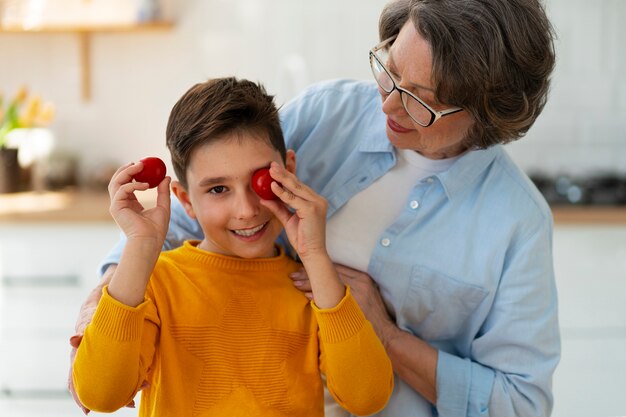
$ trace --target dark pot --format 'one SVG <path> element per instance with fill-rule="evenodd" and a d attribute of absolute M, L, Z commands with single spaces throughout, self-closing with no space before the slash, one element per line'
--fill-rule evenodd
<path fill-rule="evenodd" d="M 18 160 L 18 149 L 10 148 L 0 148 L 0 193 L 12 193 L 20 191 L 20 179 L 21 172 Z"/>

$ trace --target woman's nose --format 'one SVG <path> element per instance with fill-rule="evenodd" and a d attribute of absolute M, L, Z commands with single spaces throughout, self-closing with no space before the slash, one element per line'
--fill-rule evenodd
<path fill-rule="evenodd" d="M 406 111 L 402 102 L 401 95 L 397 89 L 393 89 L 391 93 L 383 93 L 383 104 L 382 109 L 385 114 L 406 114 Z"/>

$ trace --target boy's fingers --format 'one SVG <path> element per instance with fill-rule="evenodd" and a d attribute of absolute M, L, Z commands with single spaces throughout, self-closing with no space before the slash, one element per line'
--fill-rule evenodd
<path fill-rule="evenodd" d="M 292 213 L 282 204 L 275 200 L 260 200 L 260 204 L 261 204 L 268 208 L 277 218 L 285 227 L 292 215 Z"/>
<path fill-rule="evenodd" d="M 130 162 L 126 164 L 119 167 L 114 173 L 112 177 L 114 177 L 116 176 L 125 169 L 134 164 L 133 162 Z"/>
<path fill-rule="evenodd" d="M 147 190 L 149 186 L 147 183 L 131 182 L 122 185 L 117 189 L 112 197 L 112 203 L 131 199 L 135 201 L 139 201 L 135 198 L 134 193 L 136 191 L 143 191 Z"/>
<path fill-rule="evenodd" d="M 113 177 L 117 183 L 127 183 L 132 181 L 133 177 L 137 174 L 143 170 L 143 162 L 131 162 L 119 168 L 116 172 Z"/>
<path fill-rule="evenodd" d="M 108 187 L 109 192 L 110 196 L 115 195 L 118 189 L 123 185 L 132 182 L 133 176 L 140 172 L 143 168 L 143 164 L 130 162 L 120 167 L 115 173 L 112 177 Z"/>
<path fill-rule="evenodd" d="M 127 183 L 122 185 L 119 190 L 127 196 L 135 195 L 134 194 L 135 191 L 144 191 L 148 189 L 149 188 L 149 184 L 148 183 L 138 182 L 130 182 L 132 183 Z"/>
<path fill-rule="evenodd" d="M 291 190 L 287 188 L 283 185 L 273 182 L 271 188 L 275 195 L 284 203 L 298 213 L 300 213 L 299 217 L 302 217 L 302 214 L 310 209 L 311 203 L 307 200 L 294 194 Z M 286 226 L 286 223 L 293 214 L 283 206 L 284 211 L 281 209 L 282 218 L 281 222 Z"/>
<path fill-rule="evenodd" d="M 160 207 L 164 207 L 169 209 L 170 205 L 170 187 L 171 177 L 166 176 L 161 182 L 158 186 L 157 191 L 157 199 L 156 204 Z"/>
<path fill-rule="evenodd" d="M 275 162 L 272 162 L 270 169 L 270 173 L 271 177 L 281 184 L 283 188 L 289 191 L 295 197 L 303 198 L 306 200 L 311 200 L 317 195 L 310 188 L 300 181 L 297 177 Z M 288 194 L 287 197 L 292 198 Z"/>

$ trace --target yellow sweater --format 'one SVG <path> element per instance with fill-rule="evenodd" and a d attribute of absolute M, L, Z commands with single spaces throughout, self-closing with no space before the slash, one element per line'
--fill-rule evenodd
<path fill-rule="evenodd" d="M 126 405 L 143 386 L 139 416 L 323 416 L 323 389 L 320 370 L 326 375 L 328 389 L 342 406 L 355 414 L 372 414 L 384 407 L 393 389 L 393 375 L 391 365 L 382 345 L 348 290 L 340 304 L 332 309 L 319 309 L 294 287 L 288 274 L 301 267 L 283 253 L 274 258 L 244 259 L 209 253 L 196 248 L 197 242 L 186 242 L 183 247 L 161 254 L 147 288 L 145 301 L 134 309 L 111 298 L 106 289 L 76 355 L 73 377 L 77 393 L 83 404 L 94 411 L 111 412 Z"/>

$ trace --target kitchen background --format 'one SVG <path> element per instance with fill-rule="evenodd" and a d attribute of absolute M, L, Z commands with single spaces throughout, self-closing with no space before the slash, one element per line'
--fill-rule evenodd
<path fill-rule="evenodd" d="M 165 0 L 158 2 L 131 0 L 0 0 L 0 91 L 7 100 L 23 86 L 55 104 L 55 112 L 40 159 L 31 169 L 28 189 L 77 183 L 81 193 L 16 193 L 0 195 L 0 416 L 81 416 L 65 391 L 69 337 L 81 302 L 97 280 L 95 266 L 118 236 L 115 226 L 107 217 L 106 196 L 90 193 L 107 181 L 112 167 L 152 154 L 168 160 L 163 133 L 171 106 L 191 84 L 207 78 L 232 74 L 261 81 L 282 104 L 311 82 L 338 77 L 371 79 L 366 53 L 377 41 L 377 18 L 386 0 Z M 535 179 L 555 208 L 555 267 L 560 298 L 563 357 L 555 378 L 555 417 L 626 416 L 626 150 L 626 12 L 626 0 L 547 0 L 547 8 L 557 32 L 558 61 L 550 99 L 544 112 L 525 139 L 507 146 L 514 159 Z M 56 24 L 56 30 L 44 32 L 16 29 L 16 23 L 35 28 L 43 19 Z M 155 18 L 166 24 L 133 27 L 135 21 Z M 125 24 L 125 30 L 113 30 L 106 20 Z M 80 29 L 67 21 L 81 15 Z M 136 415 L 130 409 L 117 415 Z"/>

